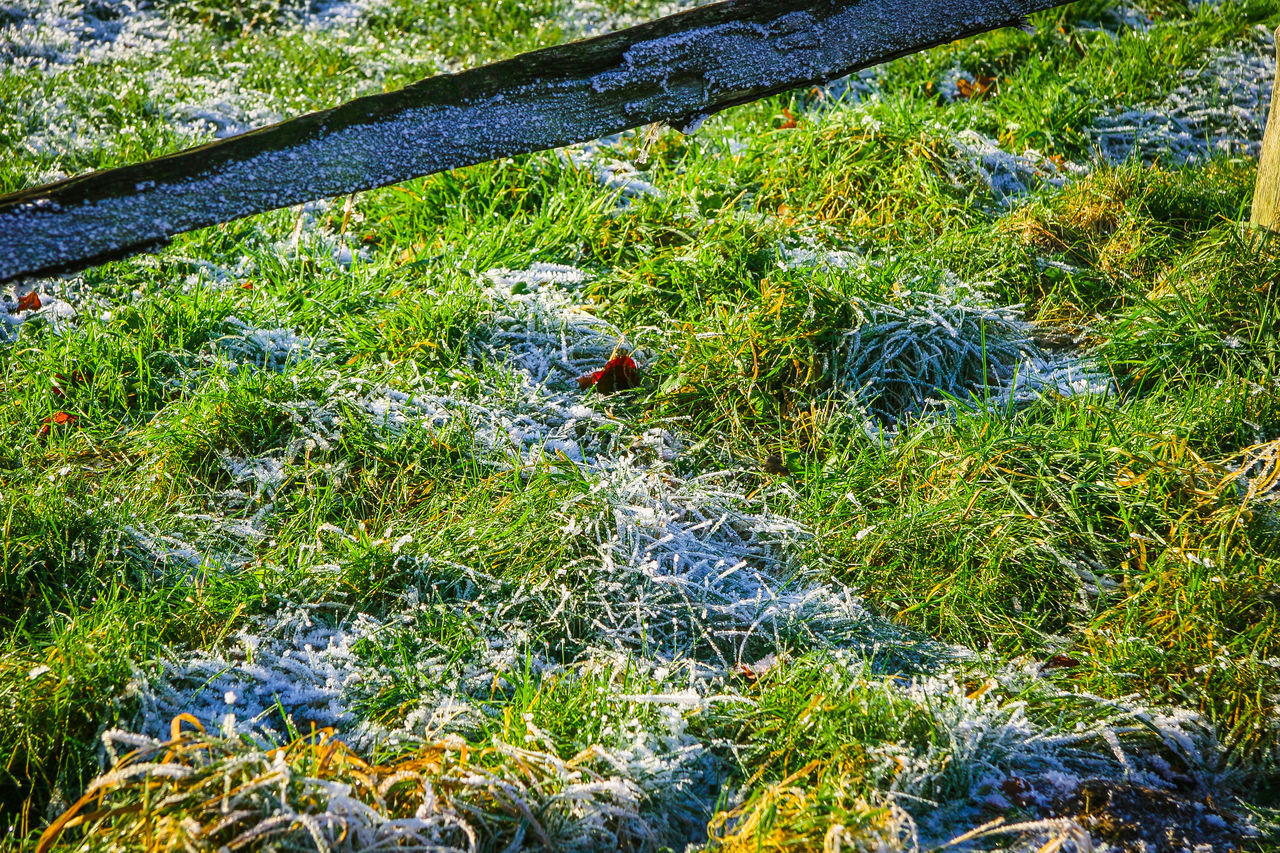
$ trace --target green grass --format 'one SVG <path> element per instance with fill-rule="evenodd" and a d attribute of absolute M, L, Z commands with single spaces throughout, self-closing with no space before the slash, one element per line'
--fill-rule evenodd
<path fill-rule="evenodd" d="M 624 135 L 612 149 L 662 191 L 620 208 L 615 194 L 553 152 L 408 181 L 313 212 L 280 211 L 182 236 L 158 254 L 103 265 L 75 279 L 77 316 L 29 320 L 0 347 L 0 823 L 16 830 L 0 849 L 26 850 L 103 768 L 102 732 L 139 723 L 141 685 L 169 662 L 222 651 L 229 639 L 306 604 L 330 627 L 371 619 L 350 657 L 370 677 L 344 695 L 371 779 L 405 769 L 448 781 L 448 798 L 482 815 L 483 849 L 500 849 L 534 825 L 509 800 L 467 799 L 448 767 L 512 778 L 557 833 L 577 824 L 555 804 L 559 767 L 587 750 L 695 743 L 674 780 L 587 756 L 582 767 L 641 781 L 635 812 L 676 836 L 728 850 L 816 849 L 834 837 L 865 842 L 894 836 L 896 807 L 966 826 L 1086 812 L 1065 793 L 1036 806 L 1019 799 L 1038 755 L 1001 741 L 992 747 L 1008 807 L 976 802 L 1001 787 L 955 734 L 974 718 L 1048 734 L 1091 731 L 1069 760 L 1114 761 L 1101 726 L 1119 730 L 1127 751 L 1193 774 L 1192 762 L 1123 709 L 1201 716 L 1223 807 L 1252 811 L 1265 831 L 1276 812 L 1280 538 L 1275 497 L 1249 495 L 1230 478 L 1250 447 L 1280 440 L 1280 244 L 1245 229 L 1256 168 L 1248 158 L 1105 165 L 1002 205 L 956 154 L 955 134 L 969 129 L 1061 161 L 1091 162 L 1090 123 L 1120 106 L 1150 104 L 1256 25 L 1280 25 L 1274 2 L 1152 3 L 1150 30 L 1098 31 L 1112 5 L 1098 0 L 1035 16 L 1035 34 L 999 31 L 888 64 L 875 101 L 823 105 L 802 91 L 716 115 L 692 138 L 668 129 Z M 654 488 L 721 471 L 726 505 L 793 518 L 808 534 L 775 550 L 808 573 L 791 584 L 846 584 L 880 633 L 862 649 L 786 628 L 752 638 L 739 662 L 691 622 L 608 644 L 597 626 L 642 593 L 622 568 L 611 577 L 597 543 L 637 501 L 557 452 L 512 464 L 479 408 L 530 406 L 502 359 L 482 355 L 514 309 L 487 289 L 486 270 L 569 264 L 592 275 L 571 300 L 624 335 L 643 366 L 640 387 L 611 397 L 584 391 L 580 400 L 611 421 L 577 429 L 645 459 L 645 430 L 668 429 L 683 445 Z M 287 116 L 573 37 L 552 2 L 387 3 L 350 28 L 303 30 L 304 3 L 157 3 L 187 34 L 171 51 L 0 72 L 0 191 L 167 153 L 204 139 L 184 118 L 229 78 L 249 105 Z M 870 423 L 839 387 L 846 336 L 878 305 L 911 312 L 958 280 L 978 287 L 993 306 L 1017 305 L 1046 332 L 1071 336 L 1115 384 L 1115 394 L 993 403 L 971 382 L 949 406 Z M 129 850 L 156 827 L 200 811 L 201 786 L 175 784 L 175 813 L 127 783 L 111 787 L 120 813 L 93 831 Z M 374 414 L 376 391 L 447 397 L 461 414 L 447 422 L 394 424 Z M 257 747 L 211 733 L 178 743 L 203 785 Z M 331 779 L 319 738 L 282 706 L 277 717 L 299 774 Z M 998 80 L 993 97 L 942 103 L 937 82 L 952 67 Z M 781 264 L 782 248 L 847 249 L 846 266 Z M 283 330 L 305 340 L 287 357 L 256 344 L 252 330 Z M 1128 844 L 1133 825 L 1094 821 L 1095 836 Z M 417 715 L 446 697 L 462 710 L 445 722 Z M 669 814 L 672 792 L 696 791 L 703 806 Z M 358 253 L 349 267 L 330 256 L 339 231 Z M 265 458 L 279 467 L 259 481 L 235 467 Z M 169 536 L 203 553 L 193 562 L 156 544 Z M 1159 823 L 1163 799 L 1126 787 Z M 969 371 L 995 367 L 986 337 Z M 653 5 L 612 2 L 610 11 L 646 15 Z M 58 844 L 93 849 L 81 826 Z M 435 745 L 455 736 L 473 753 Z M 962 664 L 937 649 L 970 650 Z M 788 473 L 762 467 L 776 453 Z"/>

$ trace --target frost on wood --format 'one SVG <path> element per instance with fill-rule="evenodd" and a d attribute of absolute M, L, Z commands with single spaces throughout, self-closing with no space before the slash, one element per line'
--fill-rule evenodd
<path fill-rule="evenodd" d="M 618 33 L 539 51 L 463 73 L 427 79 L 397 92 L 360 98 L 342 106 L 150 162 L 77 178 L 0 197 L 0 281 L 41 271 L 69 268 L 155 245 L 180 232 L 302 202 L 366 189 L 473 163 L 585 141 L 655 121 L 679 122 L 778 92 L 832 78 L 967 35 L 1017 23 L 1027 14 L 1056 5 L 1060 0 L 988 0 L 976 8 L 935 0 L 904 5 L 894 0 L 830 2 L 739 0 L 699 8 Z"/>

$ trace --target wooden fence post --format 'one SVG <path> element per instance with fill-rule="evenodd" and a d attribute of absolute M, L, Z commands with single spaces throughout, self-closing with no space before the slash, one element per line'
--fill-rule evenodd
<path fill-rule="evenodd" d="M 1280 28 L 1275 37 L 1277 56 L 1277 78 L 1273 85 L 1269 114 L 1261 150 L 1252 208 L 1251 220 L 1254 225 L 1280 233 L 1280 96 Z"/>

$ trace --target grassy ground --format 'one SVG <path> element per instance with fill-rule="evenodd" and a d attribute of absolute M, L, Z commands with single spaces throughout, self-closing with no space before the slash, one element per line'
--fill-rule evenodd
<path fill-rule="evenodd" d="M 868 76 L 731 110 L 687 138 L 665 127 L 270 214 L 184 236 L 160 253 L 6 290 L 0 336 L 0 824 L 12 830 L 0 849 L 34 849 L 43 831 L 56 849 L 357 848 L 396 837 L 407 846 L 758 850 L 935 847 L 972 830 L 966 849 L 1034 849 L 1047 842 L 1127 849 L 1267 849 L 1275 842 L 1280 685 L 1280 246 L 1246 229 L 1279 7 L 1263 0 L 1133 7 L 1092 0 L 1036 17 L 1034 33 L 998 32 L 897 61 Z M 267 121 L 662 12 L 657 4 L 528 2 L 307 4 L 176 0 L 147 9 L 33 3 L 0 13 L 0 191 L 152 156 Z M 639 386 L 607 394 L 574 381 L 604 366 L 621 344 L 636 357 Z"/>

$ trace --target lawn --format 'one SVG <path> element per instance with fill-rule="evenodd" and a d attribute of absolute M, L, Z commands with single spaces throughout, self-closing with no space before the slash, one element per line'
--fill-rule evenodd
<path fill-rule="evenodd" d="M 182 236 L 161 251 L 0 290 L 0 837 L 0 851 L 189 849 L 938 850 L 1269 850 L 1280 842 L 1280 242 L 1247 226 L 1275 59 L 1276 0 L 1080 0 L 1015 29 L 953 43 L 826 85 L 725 111 L 688 136 L 660 126 L 244 219 Z M 681 6 L 637 0 L 153 0 L 23 0 L 0 8 L 0 193 L 140 160 L 453 70 L 643 21 Z"/>

